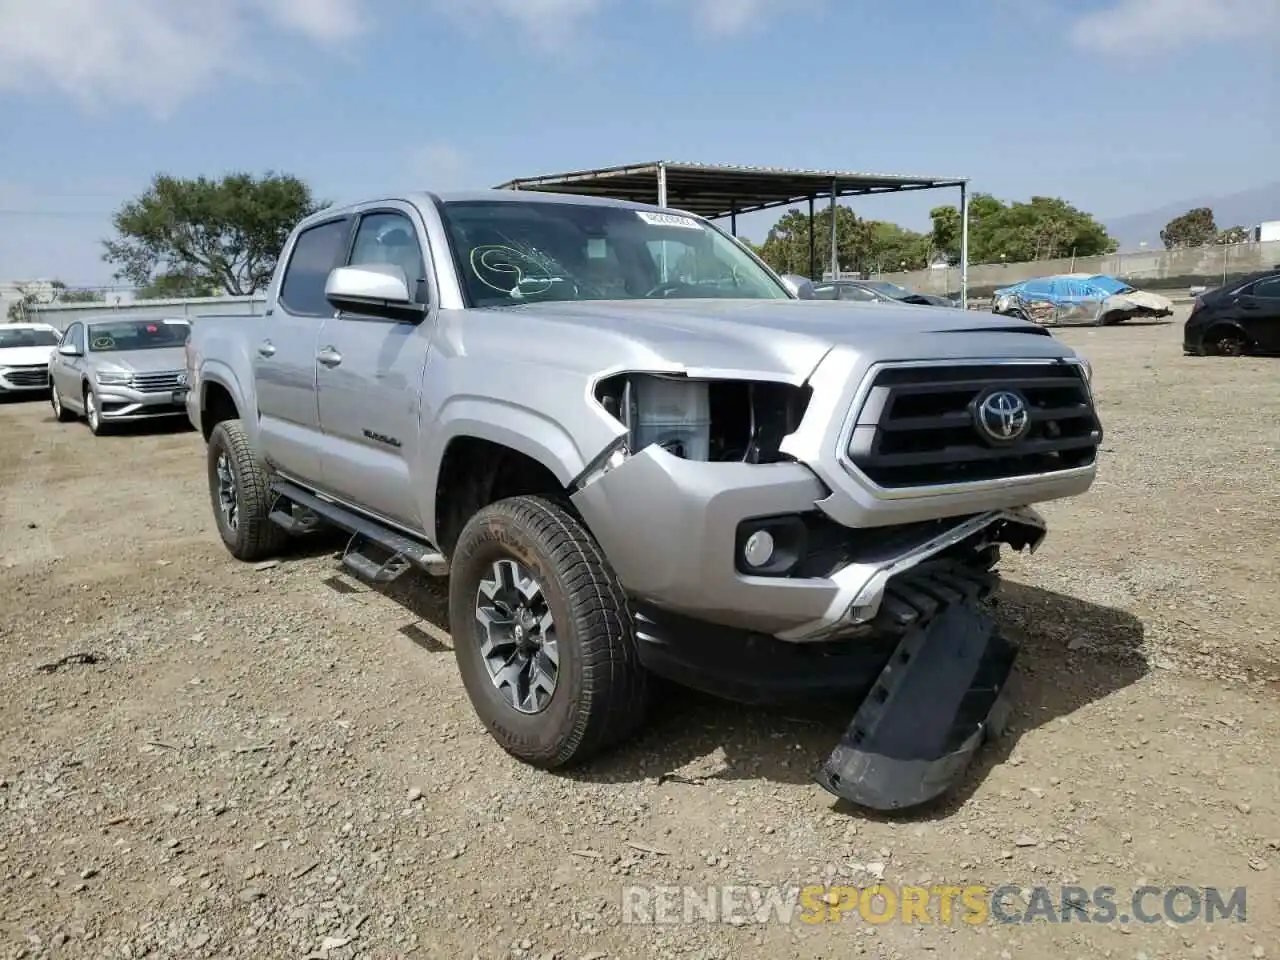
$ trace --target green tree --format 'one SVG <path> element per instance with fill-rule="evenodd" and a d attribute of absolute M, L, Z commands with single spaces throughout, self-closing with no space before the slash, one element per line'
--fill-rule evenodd
<path fill-rule="evenodd" d="M 805 213 L 792 209 L 782 216 L 770 230 L 759 250 L 763 259 L 777 272 L 810 275 L 810 217 Z M 871 245 L 871 225 L 866 221 L 860 220 L 849 206 L 837 205 L 837 215 L 839 264 L 842 271 L 861 269 Z M 815 273 L 819 276 L 831 266 L 831 213 L 828 207 L 814 213 L 813 222 L 814 260 Z"/>
<path fill-rule="evenodd" d="M 1215 242 L 1218 232 L 1211 207 L 1200 207 L 1191 210 L 1167 223 L 1160 233 L 1160 237 L 1167 250 L 1201 246 Z"/>
<path fill-rule="evenodd" d="M 137 289 L 135 295 L 138 300 L 169 299 L 216 296 L 217 291 L 211 282 L 187 272 L 157 274 L 153 280 L 145 286 Z"/>
<path fill-rule="evenodd" d="M 1093 256 L 1112 252 L 1119 246 L 1094 217 L 1059 198 L 1033 196 L 1029 202 L 1004 203 L 989 194 L 976 194 L 970 202 L 969 217 L 969 258 L 971 262 L 1026 261 L 1071 256 Z M 959 260 L 961 238 L 959 210 L 953 206 L 942 206 L 931 210 L 933 248 L 955 263 Z"/>
<path fill-rule="evenodd" d="M 1218 233 L 1214 242 L 1218 244 L 1231 244 L 1248 242 L 1250 236 L 1248 230 L 1241 226 L 1234 226 L 1223 230 Z"/>
<path fill-rule="evenodd" d="M 105 298 L 100 291 L 90 290 L 69 290 L 65 282 L 58 279 L 54 279 L 47 283 L 17 284 L 19 298 L 9 304 L 7 311 L 7 319 L 12 322 L 20 322 L 25 319 L 31 307 L 44 304 L 102 302 Z"/>
<path fill-rule="evenodd" d="M 869 231 L 869 246 L 860 259 L 858 269 L 869 272 L 923 269 L 928 265 L 932 251 L 931 235 L 919 233 L 885 221 L 868 221 Z"/>
<path fill-rule="evenodd" d="M 105 301 L 105 296 L 102 291 L 91 289 L 78 289 L 74 290 L 65 290 L 58 299 L 61 303 L 99 303 Z"/>
<path fill-rule="evenodd" d="M 202 176 L 191 180 L 159 173 L 143 195 L 123 205 L 112 218 L 117 237 L 104 241 L 104 260 L 118 267 L 115 276 L 147 289 L 161 277 L 180 276 L 205 287 L 237 295 L 253 294 L 268 284 L 283 242 L 299 220 L 328 205 L 313 198 L 309 185 L 291 175 L 268 173 L 260 178 L 244 173 L 233 173 L 216 181 Z"/>

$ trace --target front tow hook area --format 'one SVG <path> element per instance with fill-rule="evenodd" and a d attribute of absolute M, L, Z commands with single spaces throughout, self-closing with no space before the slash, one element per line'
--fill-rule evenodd
<path fill-rule="evenodd" d="M 946 793 L 964 774 L 982 743 L 1002 730 L 1008 714 L 1007 688 L 1017 652 L 1016 646 L 999 633 L 994 619 L 976 596 L 968 595 L 944 606 L 932 617 L 907 631 L 816 778 L 831 793 L 860 806 L 881 811 L 902 811 L 925 803 Z"/>

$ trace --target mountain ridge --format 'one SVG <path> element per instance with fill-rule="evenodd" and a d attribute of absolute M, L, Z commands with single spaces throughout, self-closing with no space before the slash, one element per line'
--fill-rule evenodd
<path fill-rule="evenodd" d="M 1270 183 L 1227 194 L 1204 196 L 1169 203 L 1150 210 L 1102 219 L 1104 225 L 1112 237 L 1119 241 L 1122 251 L 1135 248 L 1145 241 L 1149 247 L 1161 246 L 1159 232 L 1169 221 L 1197 207 L 1210 207 L 1219 230 L 1238 225 L 1249 229 L 1266 220 L 1280 219 L 1280 180 Z"/>

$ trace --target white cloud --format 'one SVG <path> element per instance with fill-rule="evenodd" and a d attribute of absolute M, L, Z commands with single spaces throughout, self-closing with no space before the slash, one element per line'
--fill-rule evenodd
<path fill-rule="evenodd" d="M 87 109 L 113 104 L 137 107 L 159 118 L 171 114 L 181 103 L 231 77 L 271 77 L 270 43 L 279 34 L 333 47 L 361 36 L 384 8 L 374 0 L 187 0 L 0 0 L 0 90 L 53 89 Z M 636 12 L 642 0 L 418 0 L 421 16 L 447 14 L 454 27 L 474 30 L 491 18 L 510 22 L 531 46 L 545 50 L 570 48 L 589 21 L 607 10 Z M 765 17 L 808 9 L 828 0 L 644 0 L 644 16 L 662 16 L 674 24 L 677 10 L 707 33 L 722 37 L 757 27 Z"/>
<path fill-rule="evenodd" d="M 280 30 L 320 43 L 333 43 L 358 34 L 364 26 L 361 10 L 363 0 L 226 0 L 205 4 L 184 0 L 0 0 L 0 89 L 53 88 L 87 108 L 114 102 L 139 107 L 155 115 L 166 116 L 181 102 L 226 76 L 263 74 L 263 62 L 256 61 L 251 39 L 260 32 L 264 16 Z"/>
<path fill-rule="evenodd" d="M 1110 0 L 1109 6 L 1077 18 L 1072 26 L 1071 38 L 1079 46 L 1107 53 L 1122 53 L 1135 56 L 1165 52 L 1185 45 L 1214 41 L 1227 41 L 1254 38 L 1274 41 L 1280 37 L 1280 0 Z"/>
<path fill-rule="evenodd" d="M 421 190 L 445 191 L 480 186 L 470 181 L 472 165 L 470 157 L 457 147 L 446 143 L 431 143 L 410 150 L 405 164 L 411 188 Z"/>
<path fill-rule="evenodd" d="M 692 5 L 695 18 L 699 24 L 714 36 L 723 37 L 737 35 L 757 27 L 776 14 L 792 11 L 799 12 L 800 8 L 812 5 L 803 0 L 706 0 L 696 0 Z"/>

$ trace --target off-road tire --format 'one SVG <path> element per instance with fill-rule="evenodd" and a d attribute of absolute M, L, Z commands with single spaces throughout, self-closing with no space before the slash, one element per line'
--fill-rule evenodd
<path fill-rule="evenodd" d="M 50 401 L 52 406 L 56 421 L 60 423 L 67 423 L 76 419 L 76 414 L 72 411 L 67 410 L 62 402 L 57 386 L 51 382 L 50 391 Z"/>
<path fill-rule="evenodd" d="M 525 762 L 547 770 L 580 763 L 629 737 L 645 721 L 650 679 L 638 659 L 633 621 L 626 597 L 605 556 L 583 524 L 561 504 L 541 497 L 517 496 L 484 507 L 467 522 L 459 536 L 451 559 L 449 613 L 457 663 L 471 703 L 486 729 L 506 751 Z M 555 621 L 560 662 L 555 690 L 544 710 L 536 714 L 521 713 L 498 692 L 481 655 L 481 631 L 476 618 L 476 592 L 496 560 L 512 558 L 536 576 Z"/>
<path fill-rule="evenodd" d="M 262 464 L 254 454 L 241 421 L 236 419 L 222 421 L 214 427 L 207 444 L 207 471 L 212 510 L 219 534 L 230 553 L 241 561 L 257 561 L 279 553 L 287 543 L 289 535 L 283 528 L 268 519 L 272 500 L 269 481 Z M 218 460 L 225 453 L 234 478 L 238 521 L 234 527 L 229 526 L 221 510 L 219 494 Z"/>

